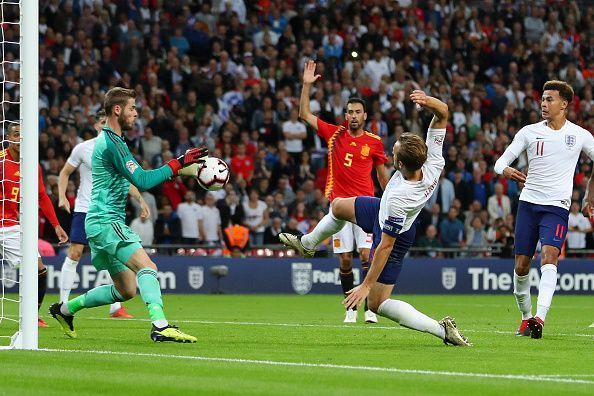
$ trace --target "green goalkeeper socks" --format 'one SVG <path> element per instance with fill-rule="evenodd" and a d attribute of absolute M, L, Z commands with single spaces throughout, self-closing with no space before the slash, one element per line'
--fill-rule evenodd
<path fill-rule="evenodd" d="M 90 290 L 86 293 L 71 300 L 66 303 L 68 310 L 72 315 L 84 308 L 90 308 L 99 306 L 113 304 L 111 303 L 124 301 L 124 299 L 115 287 L 114 285 L 103 285 Z"/>
<path fill-rule="evenodd" d="M 140 294 L 148 309 L 150 318 L 153 323 L 163 323 L 166 325 L 167 323 L 163 309 L 163 305 L 160 286 L 157 276 L 157 271 L 151 268 L 144 268 L 137 273 L 138 286 L 140 290 Z"/>

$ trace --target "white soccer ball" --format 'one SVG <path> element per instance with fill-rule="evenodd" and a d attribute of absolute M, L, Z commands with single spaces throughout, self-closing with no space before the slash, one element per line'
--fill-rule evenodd
<path fill-rule="evenodd" d="M 216 191 L 221 189 L 229 182 L 230 172 L 228 167 L 224 160 L 214 157 L 208 157 L 202 165 L 197 168 L 196 178 L 201 187 L 209 191 Z"/>

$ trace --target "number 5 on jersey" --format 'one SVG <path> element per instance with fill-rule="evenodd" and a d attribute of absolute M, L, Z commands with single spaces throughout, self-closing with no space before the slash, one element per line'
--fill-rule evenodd
<path fill-rule="evenodd" d="M 351 153 L 346 153 L 345 155 L 344 164 L 346 167 L 350 167 L 352 166 L 352 162 L 353 154 Z"/>

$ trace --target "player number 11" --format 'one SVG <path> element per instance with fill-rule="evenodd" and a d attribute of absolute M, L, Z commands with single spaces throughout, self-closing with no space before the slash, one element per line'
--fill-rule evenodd
<path fill-rule="evenodd" d="M 346 153 L 345 156 L 345 160 L 344 165 L 347 167 L 351 167 L 352 163 L 353 154 L 351 153 Z"/>

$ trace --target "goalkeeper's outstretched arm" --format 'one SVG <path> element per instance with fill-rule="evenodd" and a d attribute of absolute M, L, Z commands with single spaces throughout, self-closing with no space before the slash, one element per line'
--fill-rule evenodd
<path fill-rule="evenodd" d="M 184 167 L 202 161 L 208 154 L 207 148 L 193 148 L 189 150 L 183 155 L 170 161 L 160 168 L 152 170 L 144 170 L 135 159 L 124 142 L 116 139 L 107 139 L 109 145 L 113 145 L 106 150 L 109 156 L 108 160 L 112 163 L 117 171 L 131 183 L 141 191 L 145 191 L 152 188 L 177 175 L 178 171 Z"/>

